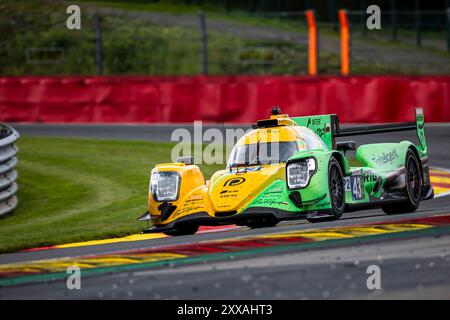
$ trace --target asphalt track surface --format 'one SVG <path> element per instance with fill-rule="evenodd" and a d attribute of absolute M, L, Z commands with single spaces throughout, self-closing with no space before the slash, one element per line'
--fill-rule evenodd
<path fill-rule="evenodd" d="M 287 251 L 270 250 L 262 254 L 235 255 L 230 253 L 226 258 L 215 260 L 207 258 L 184 264 L 169 263 L 156 267 L 126 270 L 82 277 L 82 290 L 68 290 L 64 280 L 0 287 L 0 299 L 217 299 L 423 299 L 450 299 L 450 234 L 449 230 L 438 233 L 399 233 L 389 237 L 370 238 L 349 243 L 326 241 L 312 248 L 297 247 Z M 139 249 L 156 249 L 176 245 L 207 243 L 240 237 L 254 238 L 263 235 L 336 227 L 343 227 L 384 222 L 396 223 L 400 220 L 436 216 L 450 215 L 450 197 L 440 197 L 422 203 L 418 211 L 407 215 L 385 215 L 380 209 L 348 213 L 340 220 L 313 224 L 303 220 L 281 223 L 277 227 L 251 230 L 245 227 L 223 231 L 180 237 L 170 237 L 149 240 L 29 252 L 23 252 L 0 255 L 0 265 L 10 263 L 131 251 Z M 25 125 L 14 125 L 23 136 L 60 136 L 167 141 L 174 127 L 159 125 L 120 126 L 114 125 L 101 126 L 89 125 Z M 429 150 L 430 166 L 450 169 L 450 125 L 431 125 L 426 128 Z M 414 132 L 364 136 L 354 140 L 360 143 L 398 141 L 407 138 L 414 141 Z M 381 272 L 381 290 L 369 290 L 366 285 L 368 265 L 379 265 Z M 218 126 L 223 129 L 229 126 Z"/>

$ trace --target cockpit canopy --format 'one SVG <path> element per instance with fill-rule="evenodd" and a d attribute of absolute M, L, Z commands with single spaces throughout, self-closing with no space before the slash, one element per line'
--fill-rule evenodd
<path fill-rule="evenodd" d="M 277 164 L 285 162 L 297 152 L 301 151 L 318 149 L 327 150 L 328 148 L 324 142 L 311 130 L 305 127 L 295 126 L 281 126 L 279 127 L 255 129 L 243 136 L 234 147 L 230 155 L 227 166 L 232 167 L 255 165 Z"/>

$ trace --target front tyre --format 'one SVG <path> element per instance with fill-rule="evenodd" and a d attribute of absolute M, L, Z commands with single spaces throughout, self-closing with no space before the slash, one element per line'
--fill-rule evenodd
<path fill-rule="evenodd" d="M 184 226 L 180 226 L 173 230 L 169 231 L 165 231 L 164 234 L 171 236 L 175 236 L 192 235 L 196 233 L 198 231 L 199 227 L 200 226 L 194 225 L 182 225 Z"/>
<path fill-rule="evenodd" d="M 383 206 L 382 209 L 386 214 L 409 213 L 416 211 L 419 206 L 421 197 L 422 181 L 422 177 L 421 170 L 418 159 L 415 153 L 410 149 L 409 149 L 406 155 L 405 164 L 405 194 L 407 199 L 404 202 L 388 205 Z"/>
<path fill-rule="evenodd" d="M 320 217 L 314 218 L 308 218 L 308 221 L 313 222 L 319 222 L 324 221 L 335 220 L 340 218 L 344 212 L 345 208 L 345 203 L 344 180 L 343 173 L 341 168 L 336 158 L 332 157 L 329 162 L 328 169 L 328 184 L 331 206 L 331 215 L 321 218 Z"/>

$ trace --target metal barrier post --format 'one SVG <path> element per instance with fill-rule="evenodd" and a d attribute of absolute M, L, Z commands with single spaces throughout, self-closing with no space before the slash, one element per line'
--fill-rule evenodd
<path fill-rule="evenodd" d="M 102 32 L 100 16 L 96 13 L 94 16 L 94 22 L 96 34 L 96 68 L 98 76 L 103 74 L 103 49 Z"/>
<path fill-rule="evenodd" d="M 395 0 L 391 0 L 390 22 L 391 26 L 391 37 L 392 41 L 397 41 L 397 32 L 396 9 L 396 5 Z"/>
<path fill-rule="evenodd" d="M 305 0 L 305 9 L 308 10 L 312 9 L 312 6 L 310 0 Z"/>
<path fill-rule="evenodd" d="M 337 25 L 336 14 L 335 14 L 337 10 L 337 0 L 328 0 L 328 14 L 329 20 L 333 25 L 333 30 L 336 31 L 337 31 Z"/>
<path fill-rule="evenodd" d="M 261 5 L 260 6 L 263 13 L 264 18 L 265 17 L 267 16 L 268 8 L 268 0 L 261 0 L 260 3 Z"/>
<path fill-rule="evenodd" d="M 447 49 L 449 53 L 450 51 L 450 7 L 448 8 L 447 9 Z"/>
<path fill-rule="evenodd" d="M 278 13 L 282 13 L 284 10 L 284 0 L 277 0 L 277 9 Z"/>
<path fill-rule="evenodd" d="M 341 74 L 345 76 L 350 75 L 351 61 L 351 55 L 350 32 L 350 28 L 349 24 L 348 17 L 346 10 L 339 10 L 339 18 L 341 30 Z"/>
<path fill-rule="evenodd" d="M 418 47 L 420 47 L 422 43 L 421 34 L 421 19 L 420 4 L 420 0 L 415 0 L 415 19 L 416 37 L 416 43 Z"/>
<path fill-rule="evenodd" d="M 205 16 L 203 11 L 200 11 L 198 14 L 200 22 L 201 43 L 201 55 L 202 71 L 204 75 L 208 75 L 208 58 L 207 37 L 207 32 L 206 25 Z"/>
<path fill-rule="evenodd" d="M 228 15 L 230 13 L 231 9 L 230 0 L 225 0 L 225 11 Z"/>
<path fill-rule="evenodd" d="M 253 16 L 255 13 L 255 5 L 254 1 L 256 0 L 249 0 L 249 10 L 251 15 Z"/>
<path fill-rule="evenodd" d="M 360 0 L 360 17 L 361 31 L 363 36 L 366 37 L 367 32 L 366 19 L 366 11 L 367 9 L 365 0 Z"/>
<path fill-rule="evenodd" d="M 318 54 L 318 34 L 314 10 L 307 10 L 305 13 L 307 21 L 309 37 L 309 47 L 308 54 L 309 60 L 308 58 L 309 64 L 309 76 L 317 76 Z"/>

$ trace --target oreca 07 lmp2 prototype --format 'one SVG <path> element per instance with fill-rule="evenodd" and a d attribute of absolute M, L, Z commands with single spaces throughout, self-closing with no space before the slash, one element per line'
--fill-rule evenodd
<path fill-rule="evenodd" d="M 176 163 L 157 164 L 151 173 L 148 201 L 148 211 L 139 220 L 151 220 L 152 227 L 143 232 L 163 232 L 170 235 L 181 235 L 194 234 L 201 225 L 237 224 L 255 228 L 273 226 L 283 220 L 307 218 L 311 222 L 338 219 L 346 212 L 378 207 L 388 214 L 413 212 L 418 208 L 420 201 L 433 198 L 433 190 L 430 183 L 426 139 L 425 140 L 423 109 L 416 109 L 416 122 L 346 128 L 340 129 L 337 115 L 328 115 L 293 117 L 281 114 L 278 108 L 274 108 L 269 119 L 257 121 L 253 128 L 238 141 L 231 152 L 226 168 L 216 172 L 207 182 L 199 167 L 184 159 Z M 396 143 L 376 143 L 357 146 L 354 141 L 335 141 L 341 137 L 398 131 L 417 130 L 418 143 L 403 141 Z"/>

